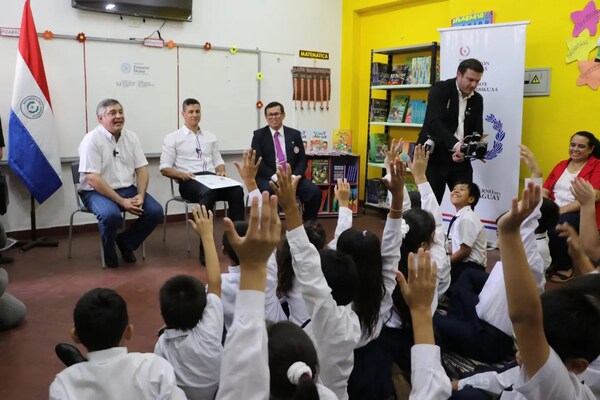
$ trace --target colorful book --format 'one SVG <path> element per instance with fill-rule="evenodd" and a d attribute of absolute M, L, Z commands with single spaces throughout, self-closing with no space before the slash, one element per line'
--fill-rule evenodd
<path fill-rule="evenodd" d="M 308 181 L 312 181 L 312 159 L 308 159 L 307 162 L 307 167 L 305 171 L 305 177 Z"/>
<path fill-rule="evenodd" d="M 390 74 L 388 68 L 388 64 L 386 63 L 373 62 L 371 70 L 371 86 L 387 85 L 389 80 Z"/>
<path fill-rule="evenodd" d="M 333 174 L 332 183 L 336 184 L 339 180 L 343 180 L 346 176 L 346 166 L 344 165 L 334 165 L 333 168 Z"/>
<path fill-rule="evenodd" d="M 389 102 L 384 99 L 371 99 L 371 103 L 370 120 L 372 122 L 386 122 L 387 119 Z"/>
<path fill-rule="evenodd" d="M 312 159 L 311 171 L 312 169 L 311 178 L 312 182 L 318 184 L 325 184 L 329 183 L 329 160 L 325 159 Z"/>
<path fill-rule="evenodd" d="M 384 153 L 387 148 L 388 144 L 388 137 L 387 133 L 384 132 L 380 133 L 369 133 L 369 162 L 383 162 L 385 158 L 385 154 Z"/>
<path fill-rule="evenodd" d="M 322 192 L 322 197 L 320 205 L 319 212 L 326 212 L 330 211 L 328 209 L 327 199 L 328 201 L 329 188 L 325 188 L 321 190 Z"/>
<path fill-rule="evenodd" d="M 391 101 L 389 114 L 386 122 L 404 122 L 404 119 L 409 102 L 410 97 L 407 95 L 394 95 Z"/>
<path fill-rule="evenodd" d="M 347 129 L 336 129 L 333 133 L 333 150 L 343 152 L 352 152 L 352 131 Z"/>
<path fill-rule="evenodd" d="M 326 130 L 320 129 L 314 129 L 311 134 L 310 144 L 309 148 L 311 152 L 326 152 L 328 149 L 328 134 Z"/>
<path fill-rule="evenodd" d="M 307 130 L 303 129 L 300 130 L 302 140 L 304 147 L 305 152 L 309 151 L 309 139 L 308 135 Z"/>

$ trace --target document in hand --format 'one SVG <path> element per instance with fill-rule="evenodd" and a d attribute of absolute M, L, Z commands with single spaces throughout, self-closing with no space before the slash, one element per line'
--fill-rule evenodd
<path fill-rule="evenodd" d="M 229 187 L 240 186 L 242 185 L 237 181 L 228 177 L 226 177 L 215 175 L 198 175 L 194 178 L 200 183 L 211 189 L 217 189 Z"/>

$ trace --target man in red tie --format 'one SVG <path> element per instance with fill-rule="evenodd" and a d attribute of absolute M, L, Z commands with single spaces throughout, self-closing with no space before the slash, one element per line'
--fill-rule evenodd
<path fill-rule="evenodd" d="M 298 198 L 304 206 L 303 220 L 316 220 L 321 200 L 321 190 L 311 182 L 304 178 L 307 165 L 307 160 L 300 132 L 297 130 L 283 125 L 285 114 L 283 105 L 278 102 L 270 102 L 265 108 L 265 117 L 268 125 L 255 131 L 251 146 L 256 152 L 257 159 L 262 156 L 262 162 L 259 167 L 256 179 L 257 184 L 261 192 L 266 190 L 272 193 L 268 182 L 272 180 L 276 181 L 276 170 L 279 165 L 285 168 L 286 163 L 290 165 L 293 175 L 301 176 L 296 193 Z"/>

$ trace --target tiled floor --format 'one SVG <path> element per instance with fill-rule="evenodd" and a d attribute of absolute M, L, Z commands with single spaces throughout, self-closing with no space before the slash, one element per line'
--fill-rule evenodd
<path fill-rule="evenodd" d="M 54 354 L 54 345 L 59 342 L 70 342 L 69 333 L 72 326 L 72 310 L 77 299 L 85 292 L 95 287 L 108 287 L 116 290 L 126 299 L 131 323 L 135 326 L 133 339 L 127 344 L 130 351 L 148 352 L 153 350 L 156 331 L 162 324 L 158 303 L 158 292 L 165 280 L 176 274 L 194 274 L 205 281 L 205 271 L 198 263 L 198 238 L 192 238 L 192 252 L 187 254 L 184 222 L 175 222 L 168 225 L 167 243 L 162 241 L 162 227 L 157 228 L 146 242 L 146 259 L 141 261 L 141 252 L 137 251 L 138 261 L 135 265 L 121 263 L 118 269 L 100 269 L 99 239 L 97 232 L 77 234 L 73 242 L 72 259 L 67 259 L 67 237 L 57 237 L 60 243 L 58 248 L 35 248 L 21 254 L 16 248 L 5 253 L 15 258 L 15 263 L 2 266 L 8 271 L 10 280 L 8 291 L 23 301 L 27 307 L 27 318 L 24 324 L 12 330 L 0 332 L 0 400 L 47 399 L 48 387 L 56 373 L 62 370 L 63 366 Z M 355 226 L 381 234 L 384 225 L 382 216 L 375 213 L 364 216 L 355 219 Z M 323 219 L 327 234 L 332 236 L 335 226 L 335 219 Z M 220 247 L 222 231 L 222 222 L 219 218 L 215 224 L 217 242 Z M 221 266 L 224 271 L 227 266 L 225 259 L 221 256 Z"/>

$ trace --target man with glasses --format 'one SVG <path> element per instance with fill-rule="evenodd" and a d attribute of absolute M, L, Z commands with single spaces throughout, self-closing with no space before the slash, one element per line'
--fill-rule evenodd
<path fill-rule="evenodd" d="M 182 103 L 184 124 L 180 129 L 167 135 L 163 142 L 160 164 L 160 168 L 162 175 L 176 180 L 179 184 L 179 191 L 184 200 L 204 205 L 211 211 L 216 201 L 228 201 L 228 217 L 234 221 L 244 220 L 244 194 L 242 186 L 236 186 L 217 189 L 211 189 L 194 179 L 196 175 L 210 175 L 226 176 L 225 163 L 219 151 L 217 137 L 212 133 L 200 128 L 199 124 L 201 119 L 201 106 L 197 99 L 189 98 Z"/>
<path fill-rule="evenodd" d="M 283 125 L 285 114 L 283 105 L 278 102 L 270 102 L 265 108 L 265 116 L 268 125 L 255 131 L 251 146 L 256 152 L 257 159 L 262 156 L 262 161 L 259 167 L 256 179 L 257 184 L 261 192 L 266 190 L 272 193 L 269 181 L 276 181 L 276 169 L 280 165 L 284 168 L 288 163 L 292 170 L 292 174 L 301 177 L 296 192 L 297 197 L 304 206 L 303 220 L 316 220 L 321 200 L 321 190 L 315 185 L 304 177 L 307 166 L 307 160 L 300 131 Z"/>
<path fill-rule="evenodd" d="M 105 99 L 98 104 L 96 113 L 100 125 L 85 135 L 78 149 L 80 160 L 79 168 L 80 176 L 80 196 L 85 206 L 96 215 L 102 240 L 106 266 L 112 268 L 118 267 L 115 242 L 125 261 L 131 263 L 137 261 L 133 251 L 139 247 L 163 218 L 163 210 L 160 204 L 146 192 L 149 180 L 147 168 L 148 163 L 142 149 L 138 136 L 123 127 L 125 119 L 122 106 L 116 99 Z M 117 235 L 117 231 L 123 224 L 121 211 L 126 211 L 139 217 L 121 233 Z"/>

